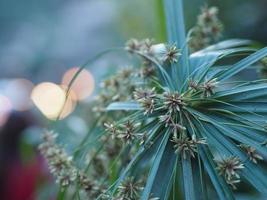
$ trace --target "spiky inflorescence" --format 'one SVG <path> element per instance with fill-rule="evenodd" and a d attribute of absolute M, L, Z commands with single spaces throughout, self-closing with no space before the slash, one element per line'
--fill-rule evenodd
<path fill-rule="evenodd" d="M 201 87 L 203 91 L 203 96 L 205 97 L 209 97 L 214 94 L 214 89 L 217 87 L 218 83 L 216 80 L 216 78 L 214 79 L 212 79 L 204 82 Z"/>
<path fill-rule="evenodd" d="M 55 138 L 56 140 L 57 135 L 51 131 L 45 131 L 43 135 L 43 143 L 39 144 L 39 149 L 41 153 L 45 158 L 48 164 L 49 169 L 56 179 L 56 182 L 60 184 L 63 187 L 75 186 L 77 184 L 86 192 L 89 197 L 92 197 L 98 190 L 95 183 L 88 178 L 86 174 L 74 166 L 74 164 L 72 161 L 72 157 L 68 156 L 64 149 L 55 143 Z"/>
<path fill-rule="evenodd" d="M 206 6 L 201 9 L 201 13 L 198 17 L 196 26 L 192 29 L 192 33 L 191 38 L 189 42 L 189 46 L 192 52 L 199 50 L 213 43 L 219 39 L 221 35 L 223 28 L 223 26 L 221 22 L 218 17 L 218 9 L 215 7 L 211 7 L 209 8 Z"/>
<path fill-rule="evenodd" d="M 178 59 L 181 54 L 179 49 L 178 49 L 176 45 L 166 45 L 166 50 L 163 56 L 163 61 L 165 62 L 174 63 L 178 62 Z"/>
<path fill-rule="evenodd" d="M 244 165 L 243 165 L 238 157 L 231 156 L 231 157 L 224 158 L 221 160 L 217 160 L 217 169 L 220 175 L 224 176 L 224 179 L 225 177 L 227 183 L 233 187 L 235 190 L 236 188 L 236 186 L 235 185 L 240 182 L 240 176 L 238 172 L 238 171 L 243 169 L 244 167 Z"/>
<path fill-rule="evenodd" d="M 179 138 L 173 137 L 172 142 L 174 143 L 175 153 L 179 154 L 183 159 L 185 159 L 189 156 L 195 158 L 195 154 L 198 152 L 197 149 L 197 145 L 206 145 L 207 143 L 205 139 L 196 139 L 196 137 L 194 134 L 191 139 L 187 137 L 183 137 Z"/>
<path fill-rule="evenodd" d="M 57 145 L 55 143 L 55 139 L 57 135 L 51 132 L 46 131 L 43 136 L 43 138 L 44 142 L 39 145 L 39 149 L 46 159 L 47 160 L 50 171 L 55 177 L 57 182 L 64 187 L 68 186 L 74 183 L 78 177 L 78 173 L 77 169 L 73 166 L 72 161 L 72 157 L 68 156 L 64 150 Z"/>
<path fill-rule="evenodd" d="M 193 160 L 200 150 L 211 148 L 206 139 L 210 137 L 212 142 L 214 142 L 214 136 L 210 132 L 215 131 L 217 134 L 222 135 L 223 141 L 225 136 L 222 133 L 221 126 L 224 122 L 217 122 L 217 113 L 222 114 L 227 111 L 223 111 L 222 105 L 231 105 L 231 101 L 227 97 L 224 99 L 217 96 L 219 94 L 224 97 L 220 92 L 224 89 L 221 85 L 225 84 L 220 82 L 217 75 L 221 75 L 222 71 L 218 74 L 207 71 L 211 66 L 202 70 L 199 65 L 199 69 L 194 71 L 195 75 L 187 78 L 181 90 L 175 90 L 169 86 L 167 80 L 164 86 L 160 85 L 163 81 L 159 79 L 153 80 L 155 84 L 145 84 L 140 88 L 136 87 L 133 93 L 133 97 L 130 101 L 135 100 L 140 107 L 137 113 L 144 113 L 144 117 L 133 117 L 132 119 L 149 126 L 150 122 L 156 124 L 151 129 L 147 129 L 146 133 L 136 134 L 136 131 L 124 131 L 120 137 L 125 139 L 126 144 L 134 145 L 138 139 L 139 145 L 152 144 L 147 146 L 148 149 L 155 144 L 155 140 L 159 137 L 161 132 L 169 133 L 174 150 L 184 161 L 188 159 Z M 232 162 L 225 160 L 218 164 L 219 171 L 225 170 L 226 175 L 221 173 L 225 177 L 225 181 L 234 188 L 240 180 L 237 170 L 246 166 L 238 163 L 239 158 L 235 157 Z M 257 154 L 253 148 L 242 149 L 248 154 L 251 161 L 259 160 L 261 156 Z M 217 154 L 220 149 L 220 145 L 212 150 L 212 157 Z M 156 54 L 153 54 L 156 63 L 162 59 L 162 53 L 155 58 Z M 148 59 L 149 54 L 145 54 L 144 59 Z M 208 116 L 212 111 L 214 115 Z M 232 143 L 236 146 L 239 144 Z M 139 50 L 137 54 L 141 52 Z M 156 129 L 157 131 L 152 131 Z M 140 138 L 145 138 L 144 140 Z"/>
<path fill-rule="evenodd" d="M 242 144 L 240 146 L 242 150 L 243 150 L 247 153 L 249 160 L 255 163 L 256 165 L 258 161 L 259 160 L 263 160 L 263 157 L 256 152 L 256 149 L 248 145 Z"/>
<path fill-rule="evenodd" d="M 136 130 L 138 126 L 139 125 L 129 120 L 128 121 L 120 126 L 121 130 L 120 128 L 118 138 L 121 138 L 124 142 L 129 144 L 133 142 L 137 137 L 137 133 Z"/>
<path fill-rule="evenodd" d="M 134 180 L 134 178 L 132 177 L 127 177 L 125 181 L 120 184 L 118 191 L 117 198 L 121 200 L 136 200 L 140 198 L 140 192 L 143 188 L 141 182 L 139 181 Z"/>

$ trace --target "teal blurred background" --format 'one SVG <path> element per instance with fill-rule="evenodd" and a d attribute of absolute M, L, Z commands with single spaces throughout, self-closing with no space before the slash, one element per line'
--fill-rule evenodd
<path fill-rule="evenodd" d="M 87 0 L 48 0 L 44 1 L 38 0 L 0 0 L 0 23 L 1 27 L 0 38 L 1 45 L 0 50 L 0 78 L 9 78 L 24 77 L 30 79 L 36 83 L 46 80 L 51 80 L 55 81 L 60 79 L 65 70 L 69 67 L 82 64 L 87 58 L 102 49 L 113 46 L 119 46 L 123 45 L 124 41 L 131 37 L 142 38 L 153 38 L 157 41 L 164 41 L 165 37 L 164 22 L 164 17 L 161 0 Z M 250 38 L 265 43 L 267 42 L 266 36 L 267 30 L 266 14 L 267 0 L 237 0 L 233 1 L 229 0 L 211 0 L 207 1 L 195 0 L 185 1 L 186 5 L 185 8 L 188 28 L 193 26 L 200 6 L 205 4 L 218 6 L 220 9 L 220 15 L 225 24 L 225 37 Z"/>
<path fill-rule="evenodd" d="M 19 183 L 26 186 L 16 193 L 22 196 L 6 197 L 7 200 L 21 200 L 38 199 L 37 196 L 43 195 L 36 186 L 36 184 L 47 184 L 47 181 L 39 181 L 49 179 L 46 171 L 42 169 L 42 161 L 35 148 L 40 140 L 41 128 L 49 126 L 63 133 L 60 137 L 64 143 L 71 140 L 74 147 L 89 129 L 91 116 L 87 105 L 96 91 L 101 80 L 105 75 L 121 66 L 130 64 L 128 59 L 118 55 L 113 55 L 96 62 L 88 69 L 94 81 L 94 85 L 87 85 L 95 92 L 88 94 L 85 98 L 77 100 L 71 110 L 60 122 L 56 123 L 37 109 L 31 99 L 32 89 L 37 85 L 44 82 L 51 82 L 55 84 L 62 84 L 63 77 L 67 70 L 71 69 L 75 66 L 81 66 L 86 60 L 102 50 L 110 47 L 123 46 L 126 40 L 130 38 L 153 38 L 157 42 L 165 42 L 166 38 L 162 0 L 50 0 L 0 0 L 0 126 L 0 198 L 5 200 L 4 193 L 13 187 L 20 187 Z M 197 15 L 203 5 L 217 6 L 220 10 L 220 17 L 225 26 L 224 38 L 246 38 L 258 41 L 263 44 L 267 44 L 267 0 L 209 0 L 205 1 L 199 0 L 185 0 L 186 25 L 188 30 L 195 24 Z M 19 171 L 23 174 L 19 180 L 9 178 L 18 176 L 14 172 Z"/>

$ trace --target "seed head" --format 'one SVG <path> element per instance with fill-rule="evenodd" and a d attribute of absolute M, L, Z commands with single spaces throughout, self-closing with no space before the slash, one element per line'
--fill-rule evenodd
<path fill-rule="evenodd" d="M 170 113 L 173 113 L 178 111 L 179 112 L 182 106 L 183 107 L 185 104 L 182 100 L 181 96 L 176 92 L 173 93 L 166 93 L 163 95 L 163 99 L 165 108 L 167 108 Z"/>
<path fill-rule="evenodd" d="M 145 89 L 139 88 L 135 90 L 134 93 L 134 99 L 138 101 L 141 101 L 145 99 L 151 99 L 155 97 L 156 97 L 155 88 L 149 89 Z"/>
<path fill-rule="evenodd" d="M 141 44 L 137 39 L 131 39 L 126 42 L 125 49 L 131 53 L 133 53 L 135 51 L 139 51 L 142 45 Z"/>
<path fill-rule="evenodd" d="M 48 167 L 50 171 L 54 176 L 56 178 L 56 182 L 60 184 L 63 188 L 70 185 L 76 181 L 78 174 L 78 169 L 74 166 L 72 161 L 72 157 L 68 156 L 64 149 L 55 143 L 55 139 L 57 135 L 50 131 L 46 131 L 43 136 L 43 141 L 44 142 L 39 145 L 39 149 L 41 153 L 45 158 L 48 164 Z"/>
<path fill-rule="evenodd" d="M 186 130 L 186 127 L 183 126 L 177 123 L 172 123 L 170 126 L 172 127 L 172 131 L 174 135 L 175 136 L 179 135 L 177 134 Z"/>
<path fill-rule="evenodd" d="M 181 54 L 179 49 L 177 49 L 176 45 L 166 45 L 166 51 L 164 56 L 163 57 L 163 61 L 165 62 L 176 63 L 178 60 L 178 58 Z"/>
<path fill-rule="evenodd" d="M 256 164 L 257 164 L 258 159 L 259 160 L 263 160 L 263 157 L 259 155 L 256 151 L 256 149 L 248 145 L 242 144 L 240 145 L 239 145 L 241 149 L 245 151 L 247 154 L 250 160 Z"/>
<path fill-rule="evenodd" d="M 195 81 L 191 80 L 189 82 L 189 88 L 190 88 L 195 91 L 197 91 L 201 88 L 200 87 Z"/>
<path fill-rule="evenodd" d="M 240 181 L 240 177 L 238 173 L 238 171 L 244 168 L 244 166 L 241 162 L 239 158 L 234 156 L 230 156 L 232 157 L 225 158 L 221 160 L 215 160 L 217 163 L 217 169 L 220 175 L 224 176 L 225 179 L 228 184 L 230 184 L 235 190 L 235 183 L 239 183 Z"/>
<path fill-rule="evenodd" d="M 118 135 L 118 128 L 112 123 L 104 123 L 104 125 L 106 129 L 105 130 L 111 134 L 113 139 Z"/>
<path fill-rule="evenodd" d="M 180 154 L 183 159 L 186 159 L 188 155 L 189 156 L 195 158 L 195 153 L 197 153 L 197 145 L 199 144 L 203 145 L 207 144 L 205 139 L 196 139 L 195 135 L 194 137 L 193 135 L 192 139 L 191 139 L 187 137 L 183 137 L 179 138 L 173 137 L 173 139 L 171 141 L 175 144 L 174 146 L 175 150 L 176 148 L 175 153 Z"/>
<path fill-rule="evenodd" d="M 121 125 L 121 130 L 119 132 L 118 138 L 120 138 L 128 144 L 129 144 L 137 138 L 136 127 L 137 129 L 138 124 L 134 124 L 134 123 L 128 120 L 125 124 Z"/>
<path fill-rule="evenodd" d="M 165 124 L 165 127 L 168 127 L 172 125 L 173 123 L 172 116 L 169 114 L 165 114 L 167 115 L 160 116 L 159 119 L 160 122 Z"/>
<path fill-rule="evenodd" d="M 214 94 L 214 89 L 217 87 L 218 83 L 216 80 L 217 79 L 211 79 L 211 80 L 204 82 L 202 86 L 203 92 L 203 96 L 205 97 L 209 97 Z"/>
<path fill-rule="evenodd" d="M 141 106 L 143 107 L 145 111 L 144 113 L 145 115 L 153 113 L 153 112 L 155 108 L 155 103 L 154 99 L 150 99 L 152 98 L 148 99 L 145 99 L 141 101 L 140 102 Z"/>
<path fill-rule="evenodd" d="M 145 40 L 141 41 L 141 51 L 144 53 L 150 55 L 148 56 L 153 56 L 152 52 L 151 51 L 151 46 L 152 48 L 154 41 L 153 43 L 153 39 L 146 38 L 148 39 L 143 39 Z"/>
<path fill-rule="evenodd" d="M 118 187 L 118 195 L 119 199 L 124 200 L 133 200 L 141 198 L 139 192 L 144 188 L 141 186 L 141 182 L 135 181 L 133 177 L 127 177 L 125 181 Z"/>

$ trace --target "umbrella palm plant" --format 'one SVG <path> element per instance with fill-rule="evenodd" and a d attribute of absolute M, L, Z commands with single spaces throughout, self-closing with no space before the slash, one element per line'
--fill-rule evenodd
<path fill-rule="evenodd" d="M 263 159 L 267 157 L 267 136 L 266 132 L 267 102 L 267 85 L 266 80 L 259 80 L 247 81 L 238 79 L 238 73 L 250 67 L 267 56 L 267 48 L 257 49 L 248 46 L 250 41 L 244 40 L 227 40 L 190 53 L 189 46 L 191 34 L 186 34 L 185 30 L 182 0 L 165 0 L 164 2 L 167 24 L 168 41 L 166 45 L 153 45 L 148 41 L 141 43 L 132 39 L 125 48 L 130 54 L 139 56 L 154 70 L 152 75 L 135 84 L 133 89 L 129 91 L 130 98 L 113 98 L 105 111 L 113 115 L 120 112 L 118 123 L 105 123 L 106 129 L 113 135 L 103 142 L 108 143 L 116 138 L 123 140 L 123 145 L 119 146 L 124 154 L 133 154 L 129 159 L 120 163 L 112 183 L 94 199 L 146 199 L 175 200 L 180 199 L 181 191 L 185 200 L 204 199 L 211 199 L 210 192 L 207 188 L 211 185 L 219 199 L 235 199 L 233 191 L 238 187 L 240 182 L 245 181 L 249 183 L 263 194 L 267 194 L 267 174 L 262 165 Z M 128 81 L 131 77 L 132 73 L 123 74 Z M 80 146 L 86 146 L 87 137 Z M 69 88 L 79 73 L 79 71 L 71 82 Z M 137 179 L 143 178 L 142 185 Z M 118 152 L 119 156 L 124 155 Z"/>

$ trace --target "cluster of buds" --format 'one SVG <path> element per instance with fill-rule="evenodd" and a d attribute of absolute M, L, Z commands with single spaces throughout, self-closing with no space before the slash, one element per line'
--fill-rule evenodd
<path fill-rule="evenodd" d="M 55 140 L 57 136 L 56 134 L 50 131 L 46 131 L 43 136 L 43 138 L 44 142 L 39 145 L 39 149 L 41 153 L 45 158 L 48 164 L 49 169 L 50 171 L 56 179 L 56 182 L 62 186 L 63 187 L 74 186 L 75 183 L 78 183 L 81 188 L 86 192 L 88 196 L 89 196 L 93 195 L 91 194 L 97 191 L 96 184 L 90 180 L 89 179 L 84 173 L 74 166 L 73 162 L 72 161 L 72 157 L 69 157 L 62 147 L 56 144 Z"/>
<path fill-rule="evenodd" d="M 211 44 L 219 39 L 223 30 L 223 26 L 221 22 L 218 18 L 218 9 L 215 7 L 211 7 L 209 8 L 206 6 L 202 8 L 201 13 L 198 17 L 196 26 L 193 28 L 192 33 L 192 37 L 190 41 L 189 40 L 189 45 L 191 49 L 193 52 L 201 49 Z"/>
<path fill-rule="evenodd" d="M 218 83 L 216 78 L 210 80 L 206 80 L 201 84 L 199 84 L 192 80 L 189 81 L 189 88 L 194 92 L 201 92 L 203 97 L 207 98 L 213 95 L 214 93 L 215 88 L 217 87 Z"/>
<path fill-rule="evenodd" d="M 174 93 L 164 93 L 163 96 L 163 104 L 166 109 L 168 109 L 168 112 L 171 113 L 175 113 L 180 111 L 182 107 L 186 105 L 183 100 L 181 95 L 177 92 L 172 92 Z"/>
<path fill-rule="evenodd" d="M 126 42 L 125 47 L 126 50 L 131 53 L 137 52 L 141 52 L 148 55 L 151 55 L 151 49 L 153 45 L 153 40 L 149 39 L 145 39 L 140 41 L 136 39 L 130 39 L 130 40 Z"/>
<path fill-rule="evenodd" d="M 49 169 L 56 179 L 56 182 L 60 184 L 63 188 L 70 185 L 76 181 L 78 177 L 78 171 L 73 165 L 72 161 L 72 157 L 69 157 L 64 150 L 64 149 L 55 144 L 55 140 L 57 136 L 57 135 L 52 132 L 45 131 L 43 138 L 44 142 L 39 145 L 39 149 L 42 154 L 46 159 L 47 160 Z"/>
<path fill-rule="evenodd" d="M 135 181 L 133 177 L 127 177 L 125 181 L 124 180 L 118 188 L 118 192 L 117 197 L 119 200 L 131 200 L 140 199 L 140 191 L 142 191 L 143 190 L 142 183 L 141 181 Z"/>
<path fill-rule="evenodd" d="M 164 45 L 166 46 L 166 50 L 164 54 L 163 55 L 163 62 L 174 63 L 178 62 L 178 59 L 181 54 L 180 49 L 178 49 L 176 45 Z"/>
<path fill-rule="evenodd" d="M 128 67 L 121 70 L 115 75 L 110 77 L 102 82 L 101 86 L 102 88 L 101 93 L 97 96 L 95 98 L 95 105 L 92 110 L 97 116 L 102 116 L 102 119 L 105 115 L 104 114 L 106 111 L 106 107 L 111 103 L 115 101 L 126 101 L 131 99 L 131 95 L 132 93 L 135 89 L 135 84 L 134 77 L 135 79 L 138 73 L 134 68 Z"/>
<path fill-rule="evenodd" d="M 222 175 L 225 179 L 227 183 L 233 187 L 233 189 L 236 189 L 236 184 L 240 182 L 240 177 L 238 173 L 238 171 L 244 168 L 244 165 L 243 165 L 238 157 L 231 156 L 220 160 L 216 160 L 217 165 L 217 169 L 220 175 Z"/>
<path fill-rule="evenodd" d="M 258 159 L 259 160 L 263 160 L 263 157 L 256 152 L 256 149 L 248 145 L 242 144 L 240 145 L 239 145 L 242 150 L 245 151 L 248 156 L 249 160 L 256 164 L 257 164 Z"/>
<path fill-rule="evenodd" d="M 153 88 L 149 90 L 140 89 L 136 89 L 134 93 L 134 98 L 143 108 L 145 112 L 144 113 L 145 115 L 150 114 L 154 111 L 155 107 L 155 101 L 156 97 L 155 88 Z"/>
<path fill-rule="evenodd" d="M 155 75 L 155 71 L 156 71 L 151 62 L 147 61 L 144 61 L 144 63 L 142 67 L 140 69 L 138 73 L 138 76 L 142 78 L 143 79 L 147 79 Z"/>
<path fill-rule="evenodd" d="M 168 44 L 153 44 L 152 40 L 148 39 L 143 40 L 139 41 L 135 39 L 131 39 L 126 43 L 126 47 L 125 48 L 128 52 L 133 53 L 138 52 L 150 57 L 162 63 L 175 63 L 177 62 L 180 55 L 181 55 L 181 51 L 179 50 L 175 44 L 170 45 Z M 143 68 L 145 69 L 149 69 L 149 74 L 150 74 L 153 68 L 151 68 L 152 64 L 150 60 L 145 59 L 144 62 L 144 66 L 148 66 Z"/>
<path fill-rule="evenodd" d="M 87 196 L 93 198 L 93 197 L 97 197 L 100 190 L 99 189 L 99 188 L 96 183 L 91 181 L 83 172 L 80 172 L 79 175 L 79 184 L 82 189 L 86 192 Z"/>
<path fill-rule="evenodd" d="M 131 144 L 135 139 L 137 139 L 140 134 L 136 132 L 137 129 L 139 125 L 139 123 L 135 123 L 129 120 L 127 122 L 118 126 L 113 125 L 115 124 L 109 123 L 105 123 L 104 126 L 106 127 L 106 131 L 110 133 L 111 133 L 113 138 L 116 138 L 123 139 L 121 140 L 127 144 Z"/>
<path fill-rule="evenodd" d="M 197 139 L 195 135 L 193 135 L 191 139 L 188 137 L 182 137 L 178 138 L 174 136 L 172 140 L 170 140 L 174 143 L 175 153 L 179 154 L 183 159 L 187 159 L 187 155 L 188 156 L 195 158 L 195 154 L 199 151 L 197 151 L 197 146 L 200 145 L 205 145 L 207 144 L 206 140 L 202 138 L 203 139 Z"/>
<path fill-rule="evenodd" d="M 209 97 L 214 94 L 214 89 L 217 87 L 218 83 L 216 79 L 216 78 L 214 79 L 210 79 L 212 80 L 205 81 L 201 87 L 203 91 L 203 96 L 205 97 Z"/>

